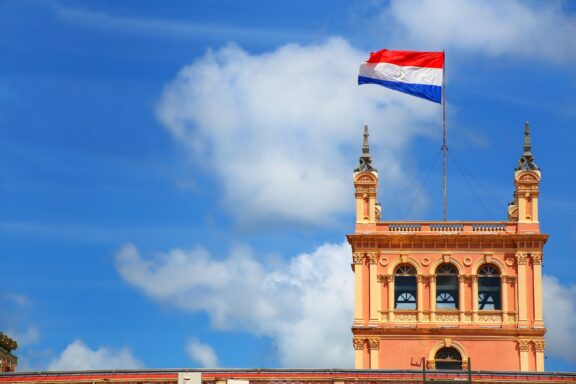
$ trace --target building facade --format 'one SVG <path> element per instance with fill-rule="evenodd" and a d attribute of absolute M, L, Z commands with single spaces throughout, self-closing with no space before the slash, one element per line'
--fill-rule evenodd
<path fill-rule="evenodd" d="M 356 202 L 355 233 L 347 236 L 353 253 L 352 261 L 355 281 L 355 304 L 352 330 L 355 353 L 355 367 L 359 369 L 418 369 L 425 363 L 427 369 L 466 369 L 470 360 L 474 370 L 507 371 L 544 371 L 545 330 L 542 313 L 542 252 L 548 236 L 539 232 L 538 203 L 541 172 L 534 162 L 531 148 L 529 126 L 526 122 L 523 153 L 514 172 L 514 198 L 508 207 L 508 220 L 500 222 L 448 221 L 430 222 L 397 222 L 381 221 L 380 207 L 377 201 L 378 175 L 369 153 L 368 133 L 365 127 L 363 152 L 353 176 Z"/>

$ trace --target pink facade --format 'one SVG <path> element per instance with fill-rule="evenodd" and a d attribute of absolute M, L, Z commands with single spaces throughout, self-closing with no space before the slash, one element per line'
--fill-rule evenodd
<path fill-rule="evenodd" d="M 544 326 L 542 316 L 542 284 L 541 279 L 542 251 L 548 236 L 540 233 L 538 218 L 538 202 L 541 174 L 531 155 L 529 129 L 526 125 L 524 152 L 514 173 L 514 199 L 507 212 L 508 220 L 499 222 L 386 222 L 380 220 L 381 213 L 377 199 L 378 174 L 372 166 L 368 148 L 367 131 L 359 168 L 354 173 L 357 218 L 355 233 L 348 236 L 353 252 L 353 267 L 355 278 L 355 315 L 353 327 L 356 368 L 412 369 L 421 367 L 423 357 L 428 368 L 466 369 L 469 360 L 475 370 L 544 371 Z"/>

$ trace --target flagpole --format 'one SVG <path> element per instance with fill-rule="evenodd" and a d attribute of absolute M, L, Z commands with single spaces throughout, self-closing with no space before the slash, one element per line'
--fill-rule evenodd
<path fill-rule="evenodd" d="M 446 157 L 447 153 L 446 138 L 446 96 L 445 98 L 446 90 L 446 70 L 445 72 L 446 64 L 445 51 L 443 50 L 444 61 L 443 70 L 442 98 L 443 116 L 443 143 L 442 147 L 443 153 L 443 221 L 445 222 L 447 221 L 446 190 Z"/>

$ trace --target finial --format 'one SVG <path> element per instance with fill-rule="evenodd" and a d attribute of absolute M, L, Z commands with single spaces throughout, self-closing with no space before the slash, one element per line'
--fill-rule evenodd
<path fill-rule="evenodd" d="M 369 153 L 369 138 L 368 127 L 366 124 L 364 127 L 364 135 L 362 150 L 362 154 L 359 159 L 359 167 L 354 170 L 354 172 L 372 171 L 376 171 L 376 169 L 372 167 L 371 162 L 371 157 Z"/>
<path fill-rule="evenodd" d="M 534 158 L 531 149 L 530 126 L 527 120 L 525 123 L 524 136 L 525 134 L 524 143 L 524 148 L 523 146 L 524 151 L 523 155 L 520 157 L 518 165 L 515 170 L 539 170 L 538 166 L 534 162 Z"/>

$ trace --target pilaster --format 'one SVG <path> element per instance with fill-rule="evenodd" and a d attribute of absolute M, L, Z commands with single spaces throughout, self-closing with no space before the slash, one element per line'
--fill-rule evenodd
<path fill-rule="evenodd" d="M 518 306 L 519 318 L 518 320 L 519 326 L 527 326 L 528 321 L 527 316 L 527 284 L 526 267 L 527 257 L 526 253 L 520 252 L 516 254 L 516 259 L 518 271 Z"/>
<path fill-rule="evenodd" d="M 353 253 L 353 267 L 354 271 L 355 291 L 354 323 L 361 323 L 363 320 L 363 299 L 362 295 L 363 291 L 363 265 L 364 255 L 360 253 Z"/>
<path fill-rule="evenodd" d="M 536 327 L 544 327 L 543 321 L 542 300 L 542 253 L 532 253 L 533 268 L 534 300 L 534 316 L 535 314 L 534 322 Z"/>
<path fill-rule="evenodd" d="M 370 323 L 377 323 L 379 320 L 379 314 L 381 310 L 381 297 L 380 295 L 381 289 L 379 286 L 377 279 L 377 267 L 378 255 L 373 253 L 368 253 L 369 268 L 370 290 Z"/>

